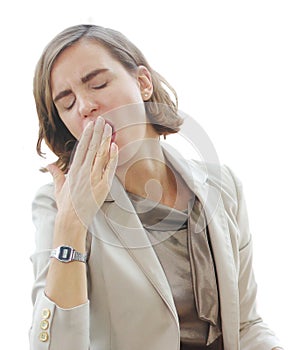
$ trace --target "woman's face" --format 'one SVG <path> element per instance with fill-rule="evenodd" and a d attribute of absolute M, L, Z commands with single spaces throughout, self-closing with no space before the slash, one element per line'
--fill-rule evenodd
<path fill-rule="evenodd" d="M 101 115 L 112 125 L 114 133 L 113 137 L 119 148 L 146 137 L 153 137 L 154 128 L 147 121 L 145 113 L 143 95 L 148 94 L 148 99 L 152 92 L 152 86 L 150 72 L 144 67 L 139 67 L 136 72 L 130 73 L 118 61 L 111 57 L 110 53 L 101 45 L 94 41 L 82 40 L 64 50 L 54 63 L 51 74 L 51 87 L 53 99 L 60 117 L 75 138 L 79 139 L 87 123 Z"/>

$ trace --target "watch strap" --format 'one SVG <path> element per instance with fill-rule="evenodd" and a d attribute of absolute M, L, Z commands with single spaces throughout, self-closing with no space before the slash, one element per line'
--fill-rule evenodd
<path fill-rule="evenodd" d="M 86 264 L 87 260 L 87 254 L 83 254 L 74 250 L 72 260 L 83 262 L 85 262 Z"/>

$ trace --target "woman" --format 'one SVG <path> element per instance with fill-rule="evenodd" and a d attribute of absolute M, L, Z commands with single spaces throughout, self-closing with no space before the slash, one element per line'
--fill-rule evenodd
<path fill-rule="evenodd" d="M 170 95 L 176 93 L 161 76 L 151 68 L 142 54 L 127 38 L 115 31 L 91 25 L 80 25 L 66 29 L 50 42 L 44 51 L 37 66 L 34 81 L 34 93 L 40 126 L 37 148 L 40 155 L 43 139 L 58 158 L 57 163 L 48 165 L 47 169 L 53 176 L 54 184 L 46 185 L 39 190 L 33 203 L 33 218 L 36 228 L 36 251 L 32 258 L 36 278 L 33 290 L 34 313 L 30 336 L 31 349 L 73 349 L 166 350 L 189 349 L 262 350 L 279 349 L 277 339 L 262 321 L 255 309 L 256 286 L 251 267 L 251 240 L 241 184 L 228 167 L 209 166 L 207 175 L 199 162 L 189 162 L 162 145 L 159 138 L 178 131 L 183 121 Z"/>

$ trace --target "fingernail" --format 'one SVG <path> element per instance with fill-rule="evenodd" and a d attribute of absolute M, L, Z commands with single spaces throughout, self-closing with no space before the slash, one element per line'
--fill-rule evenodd
<path fill-rule="evenodd" d="M 93 121 L 89 121 L 86 126 L 85 129 L 86 129 L 92 126 L 93 125 Z"/>
<path fill-rule="evenodd" d="M 110 134 L 112 132 L 112 128 L 110 124 L 106 123 L 105 126 L 104 132 L 108 134 Z"/>
<path fill-rule="evenodd" d="M 117 151 L 118 149 L 118 147 L 116 143 L 112 142 L 110 146 L 112 152 L 113 151 Z"/>

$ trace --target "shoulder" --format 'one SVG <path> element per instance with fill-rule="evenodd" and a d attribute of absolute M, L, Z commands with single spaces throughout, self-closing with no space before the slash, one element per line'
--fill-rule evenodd
<path fill-rule="evenodd" d="M 238 202 L 239 202 L 242 190 L 242 184 L 240 180 L 229 166 L 225 164 L 206 163 L 201 161 L 195 160 L 190 161 L 206 173 L 206 185 L 214 187 L 220 192 L 224 205 L 227 206 L 235 212 L 237 212 L 238 208 Z"/>
<path fill-rule="evenodd" d="M 229 166 L 225 164 L 219 165 L 210 164 L 207 166 L 202 163 L 200 164 L 196 162 L 198 166 L 205 166 L 208 170 L 207 178 L 205 183 L 206 185 L 216 189 L 219 193 L 229 226 L 231 237 L 233 242 L 237 242 L 234 247 L 245 247 L 250 242 L 251 234 L 250 236 L 249 223 L 247 209 L 243 191 L 243 186 L 241 181 L 239 178 Z"/>
<path fill-rule="evenodd" d="M 239 185 L 240 181 L 233 172 L 228 165 L 224 164 L 208 163 L 201 161 L 192 159 L 188 161 L 205 173 L 206 181 L 211 185 L 231 191 L 235 191 L 237 186 Z"/>

